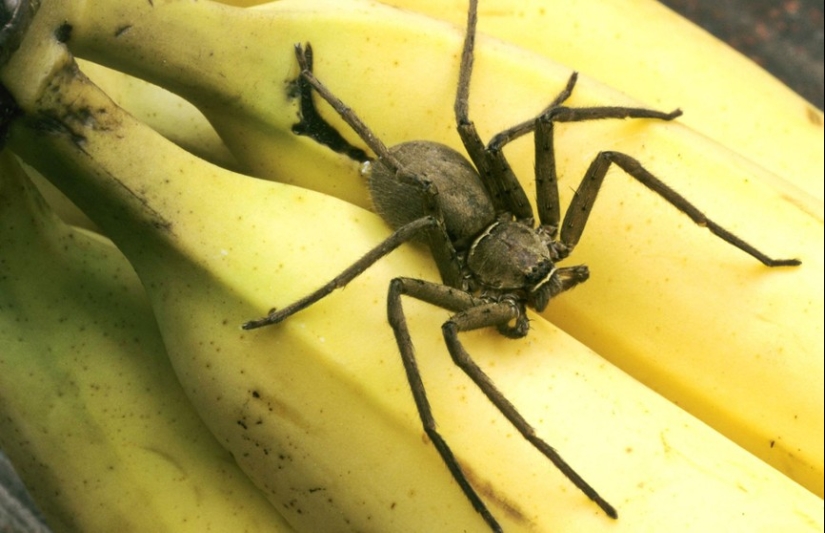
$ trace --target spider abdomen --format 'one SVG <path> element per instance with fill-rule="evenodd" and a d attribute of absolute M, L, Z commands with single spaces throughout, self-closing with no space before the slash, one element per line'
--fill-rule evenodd
<path fill-rule="evenodd" d="M 494 207 L 475 168 L 462 154 L 445 145 L 427 141 L 411 141 L 390 147 L 389 151 L 405 169 L 434 184 L 438 191 L 437 202 L 444 219 L 447 232 L 457 250 L 467 249 L 473 239 L 495 220 Z M 399 182 L 398 177 L 379 159 L 369 164 L 365 173 L 375 209 L 389 225 L 396 229 L 425 215 L 421 189 Z"/>

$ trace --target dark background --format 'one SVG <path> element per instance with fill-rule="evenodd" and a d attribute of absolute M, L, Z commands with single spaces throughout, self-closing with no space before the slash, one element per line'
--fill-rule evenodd
<path fill-rule="evenodd" d="M 823 0 L 659 0 L 664 4 L 686 17 L 751 58 L 820 109 L 823 109 Z"/>

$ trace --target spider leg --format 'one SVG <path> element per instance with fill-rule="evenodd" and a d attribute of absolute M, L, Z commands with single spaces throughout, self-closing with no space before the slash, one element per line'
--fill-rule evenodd
<path fill-rule="evenodd" d="M 391 281 L 388 296 L 388 320 L 394 332 L 412 394 L 424 430 L 462 491 L 476 510 L 494 532 L 501 533 L 503 530 L 467 478 L 461 468 L 453 452 L 438 430 L 417 364 L 413 345 L 406 322 L 400 297 L 405 294 L 447 309 L 457 311 L 485 304 L 484 300 L 475 297 L 468 293 L 447 286 L 410 278 L 396 278 Z M 504 321 L 510 317 L 501 317 Z"/>
<path fill-rule="evenodd" d="M 670 120 L 682 114 L 679 110 L 668 113 L 642 108 L 613 107 L 609 106 L 586 108 L 572 108 L 557 106 L 548 108 L 532 122 L 535 133 L 534 139 L 536 160 L 535 165 L 537 210 L 540 223 L 547 234 L 554 238 L 558 231 L 561 212 L 559 203 L 558 182 L 555 159 L 554 144 L 554 122 L 568 122 L 615 118 L 646 118 Z M 563 255 L 570 252 L 570 248 L 558 251 Z M 562 244 L 569 244 L 564 239 Z"/>
<path fill-rule="evenodd" d="M 458 131 L 467 152 L 476 167 L 498 213 L 507 212 L 526 222 L 532 221 L 533 213 L 525 192 L 500 150 L 486 148 L 469 116 L 469 88 L 474 58 L 473 52 L 475 41 L 477 18 L 477 0 L 471 0 L 468 12 L 467 26 L 460 64 L 459 79 L 454 108 Z"/>
<path fill-rule="evenodd" d="M 537 118 L 541 121 L 566 122 L 578 122 L 591 120 L 610 119 L 643 118 L 663 120 L 667 121 L 672 120 L 682 115 L 682 111 L 678 109 L 670 112 L 666 112 L 645 108 L 614 106 L 581 107 L 575 108 L 563 106 L 558 106 L 546 111 Z"/>
<path fill-rule="evenodd" d="M 363 256 L 323 286 L 304 297 L 281 309 L 273 310 L 266 316 L 243 323 L 242 328 L 247 330 L 254 329 L 281 322 L 290 316 L 317 302 L 337 289 L 343 287 L 380 259 L 394 250 L 400 245 L 413 239 L 423 232 L 432 233 L 440 227 L 438 220 L 428 216 L 416 220 L 399 228 L 386 239 Z"/>
<path fill-rule="evenodd" d="M 451 473 L 475 508 L 484 518 L 494 531 L 502 530 L 467 479 L 450 448 L 438 432 L 415 359 L 414 351 L 401 304 L 401 295 L 407 295 L 443 308 L 457 312 L 442 327 L 444 338 L 454 363 L 470 377 L 487 397 L 523 436 L 530 443 L 554 464 L 570 481 L 610 516 L 617 517 L 617 511 L 607 502 L 549 445 L 535 434 L 534 430 L 513 405 L 498 389 L 492 381 L 472 359 L 458 339 L 458 332 L 494 326 L 508 328 L 507 324 L 514 320 L 519 321 L 523 318 L 524 309 L 512 301 L 504 300 L 492 302 L 446 286 L 411 278 L 396 278 L 391 283 L 388 298 L 388 310 L 389 320 L 394 330 L 407 375 L 425 432 L 429 436 Z"/>
<path fill-rule="evenodd" d="M 798 259 L 773 259 L 707 217 L 694 205 L 644 168 L 637 160 L 623 153 L 607 151 L 598 154 L 589 167 L 566 213 L 561 230 L 561 240 L 570 250 L 579 241 L 603 181 L 611 164 L 615 164 L 641 183 L 656 193 L 700 226 L 705 227 L 722 240 L 749 254 L 767 266 L 771 267 L 784 266 L 795 266 L 801 264 Z"/>
<path fill-rule="evenodd" d="M 317 78 L 312 69 L 312 49 L 308 43 L 305 48 L 300 44 L 295 44 L 295 53 L 301 71 L 300 78 L 312 87 L 341 117 L 359 136 L 376 155 L 384 160 L 394 171 L 402 168 L 395 157 L 390 154 L 386 146 L 359 117 L 324 85 Z"/>
<path fill-rule="evenodd" d="M 320 144 L 324 145 L 336 152 L 346 155 L 352 159 L 362 163 L 371 159 L 365 151 L 351 144 L 317 112 L 312 96 L 312 85 L 300 74 L 294 83 L 300 103 L 300 121 L 292 126 L 293 133 L 310 137 Z M 311 45 L 307 43 L 302 51 L 304 58 L 304 64 L 301 68 L 311 72 L 313 67 L 313 58 Z"/>
<path fill-rule="evenodd" d="M 515 125 L 495 135 L 490 141 L 487 146 L 488 149 L 499 149 L 508 143 L 524 135 L 533 131 L 536 127 L 536 118 L 532 118 Z M 552 109 L 559 106 L 567 100 L 571 95 L 578 78 L 578 72 L 573 72 L 569 78 L 565 87 L 553 100 L 547 107 L 539 113 L 539 116 L 546 114 Z"/>
<path fill-rule="evenodd" d="M 315 76 L 312 70 L 312 50 L 308 43 L 305 48 L 296 43 L 295 52 L 301 71 L 300 77 L 322 97 L 362 139 L 387 167 L 394 171 L 398 181 L 417 187 L 422 193 L 423 212 L 437 221 L 426 232 L 430 249 L 438 267 L 443 281 L 447 284 L 460 287 L 462 282 L 461 271 L 457 255 L 444 226 L 444 220 L 436 199 L 438 192 L 434 184 L 430 181 L 404 169 L 403 165 L 389 151 L 386 146 L 359 117 L 324 85 Z M 247 323 L 251 327 L 264 319 Z M 306 304 L 309 305 L 324 295 L 322 295 Z"/>
<path fill-rule="evenodd" d="M 537 129 L 539 120 L 563 122 L 581 121 L 612 118 L 649 118 L 665 120 L 671 120 L 683 114 L 679 109 L 667 113 L 645 108 L 640 108 L 616 106 L 602 106 L 582 108 L 572 108 L 560 105 L 570 96 L 577 81 L 577 73 L 573 72 L 566 86 L 552 102 L 534 118 L 530 119 L 505 130 L 494 136 L 487 145 L 487 149 L 500 149 L 508 143 L 520 137 Z"/>
<path fill-rule="evenodd" d="M 558 181 L 555 158 L 553 127 L 552 121 L 543 121 L 537 119 L 533 121 L 537 130 L 534 136 L 535 154 L 535 171 L 537 211 L 541 227 L 553 240 L 557 236 L 561 214 L 559 198 Z"/>
<path fill-rule="evenodd" d="M 442 327 L 444 337 L 454 363 L 459 367 L 471 378 L 487 397 L 521 434 L 529 442 L 558 468 L 574 485 L 593 501 L 610 517 L 617 518 L 617 511 L 564 460 L 558 452 L 536 434 L 534 429 L 524 418 L 515 407 L 498 389 L 492 381 L 474 361 L 464 348 L 458 338 L 458 332 L 488 327 L 494 314 L 486 307 L 474 307 L 453 316 Z M 487 305 L 514 307 L 506 302 Z"/>

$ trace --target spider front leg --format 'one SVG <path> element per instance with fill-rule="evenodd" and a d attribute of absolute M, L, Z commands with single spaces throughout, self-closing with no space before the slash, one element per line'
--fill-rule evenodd
<path fill-rule="evenodd" d="M 292 132 L 298 135 L 308 136 L 317 142 L 328 147 L 336 152 L 346 155 L 352 159 L 362 163 L 371 160 L 365 151 L 349 143 L 340 133 L 321 117 L 316 108 L 312 96 L 312 86 L 304 75 L 299 75 L 293 83 L 300 106 L 300 121 L 292 126 Z M 299 58 L 299 62 L 302 72 L 306 71 L 311 73 L 313 68 L 313 52 L 310 44 L 306 43 L 305 47 L 296 46 L 296 54 Z"/>
<path fill-rule="evenodd" d="M 561 213 L 559 201 L 558 180 L 555 161 L 554 138 L 554 122 L 567 122 L 606 119 L 644 118 L 664 120 L 671 120 L 681 115 L 680 109 L 668 113 L 642 108 L 613 107 L 609 106 L 586 108 L 570 108 L 562 106 L 555 106 L 547 109 L 533 121 L 534 126 L 536 194 L 538 212 L 540 223 L 550 237 L 555 238 L 558 230 Z M 569 253 L 578 241 L 577 237 L 574 241 L 562 239 L 561 246 L 557 246 L 562 258 Z M 501 141 L 509 141 L 513 138 L 502 137 Z M 572 91 L 572 86 L 568 85 Z"/>
<path fill-rule="evenodd" d="M 500 149 L 506 144 L 522 136 L 535 130 L 536 126 L 536 118 L 531 118 L 498 133 L 491 139 L 487 146 L 488 149 Z M 544 115 L 554 108 L 560 106 L 570 97 L 578 79 L 578 72 L 572 72 L 565 87 L 538 116 Z"/>
<path fill-rule="evenodd" d="M 515 300 L 505 298 L 494 301 L 477 297 L 452 287 L 411 278 L 396 278 L 391 282 L 388 297 L 388 319 L 393 329 L 411 390 L 425 432 L 433 443 L 452 475 L 474 507 L 494 531 L 502 531 L 500 526 L 465 476 L 450 447 L 439 433 L 416 361 L 414 350 L 401 303 L 401 295 L 407 295 L 434 305 L 456 312 L 441 328 L 453 362 L 467 374 L 485 395 L 522 435 L 529 442 L 546 457 L 578 488 L 601 508 L 610 517 L 617 518 L 617 511 L 603 498 L 548 444 L 537 436 L 534 429 L 472 359 L 458 339 L 459 332 L 495 326 L 500 328 L 526 331 L 527 318 L 524 314 L 524 307 Z M 516 326 L 508 326 L 515 319 Z"/>
<path fill-rule="evenodd" d="M 477 0 L 471 0 L 469 6 L 466 33 L 460 63 L 459 78 L 454 107 L 458 133 L 492 200 L 497 213 L 508 212 L 517 219 L 532 224 L 533 214 L 527 196 L 501 151 L 487 149 L 480 137 L 473 122 L 469 118 L 469 88 L 474 58 L 474 49 L 477 20 Z"/>
<path fill-rule="evenodd" d="M 440 224 L 434 217 L 422 217 L 398 229 L 386 239 L 363 256 L 323 286 L 304 297 L 281 309 L 274 309 L 267 315 L 258 319 L 248 321 L 242 325 L 242 329 L 249 330 L 279 323 L 296 313 L 312 305 L 339 288 L 343 287 L 380 259 L 390 253 L 402 244 L 418 237 L 422 232 L 427 233 L 440 232 Z"/>
<path fill-rule="evenodd" d="M 717 237 L 749 254 L 767 266 L 771 267 L 800 265 L 800 261 L 796 259 L 773 259 L 707 217 L 694 205 L 644 168 L 638 160 L 619 152 L 606 151 L 598 154 L 589 167 L 573 198 L 562 223 L 560 241 L 555 245 L 562 254 L 568 254 L 578 242 L 583 232 L 604 179 L 611 164 L 616 164 L 631 176 L 656 193 L 700 226 L 706 227 Z M 648 118 L 664 120 L 671 120 L 681 115 L 680 109 L 667 113 L 641 108 L 609 107 L 571 108 L 559 106 L 549 110 L 537 119 L 535 136 L 536 158 L 537 206 L 542 226 L 555 236 L 560 214 L 557 179 L 553 141 L 554 122 L 577 122 L 610 118 Z"/>
<path fill-rule="evenodd" d="M 358 116 L 355 112 L 329 90 L 315 75 L 312 69 L 312 48 L 308 42 L 304 47 L 297 43 L 294 48 L 297 61 L 301 70 L 299 88 L 311 87 L 329 104 L 378 157 L 380 162 L 393 172 L 396 179 L 401 183 L 415 187 L 421 194 L 416 198 L 411 198 L 410 201 L 421 200 L 421 215 L 432 217 L 437 222 L 426 233 L 428 244 L 439 270 L 444 283 L 455 286 L 461 286 L 462 280 L 461 269 L 455 249 L 447 234 L 444 224 L 444 218 L 437 201 L 437 187 L 430 181 L 407 170 L 389 150 L 386 146 Z M 306 94 L 306 90 L 301 90 L 302 107 L 312 110 L 313 116 L 323 123 L 311 103 L 311 94 Z"/>

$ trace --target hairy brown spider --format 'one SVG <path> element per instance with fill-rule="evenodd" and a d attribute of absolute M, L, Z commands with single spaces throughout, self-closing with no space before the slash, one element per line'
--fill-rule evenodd
<path fill-rule="evenodd" d="M 577 79 L 575 72 L 559 95 L 535 118 L 499 133 L 485 146 L 468 116 L 468 100 L 477 14 L 477 0 L 470 0 L 455 106 L 457 129 L 472 162 L 446 145 L 418 140 L 387 148 L 357 116 L 316 78 L 312 70 L 312 48 L 296 45 L 295 52 L 301 71 L 298 82 L 302 104 L 302 121 L 293 129 L 356 159 L 369 160 L 362 150 L 352 147 L 316 113 L 312 100 L 312 89 L 327 101 L 377 156 L 367 171 L 372 200 L 380 214 L 396 232 L 321 288 L 288 306 L 242 325 L 246 330 L 278 323 L 350 282 L 382 257 L 409 240 L 424 239 L 439 268 L 442 284 L 411 278 L 394 278 L 390 283 L 388 298 L 388 320 L 394 332 L 423 428 L 468 499 L 494 532 L 502 529 L 462 471 L 450 448 L 438 432 L 419 371 L 401 303 L 403 294 L 455 312 L 441 327 L 452 360 L 463 370 L 522 435 L 610 517 L 616 518 L 618 513 L 541 438 L 468 355 L 458 338 L 458 332 L 494 326 L 506 337 L 519 338 L 528 334 L 527 306 L 542 312 L 553 297 L 589 279 L 586 265 L 560 267 L 555 264 L 568 256 L 579 240 L 610 164 L 616 165 L 718 237 L 771 267 L 799 265 L 799 260 L 774 260 L 704 216 L 696 207 L 642 167 L 636 159 L 618 152 L 600 152 L 590 165 L 561 223 L 553 140 L 553 123 L 615 118 L 641 118 L 671 120 L 681 115 L 680 109 L 669 113 L 639 108 L 615 107 L 568 108 L 562 105 L 570 96 Z M 538 225 L 534 225 L 532 208 L 501 150 L 506 143 L 534 130 Z"/>

